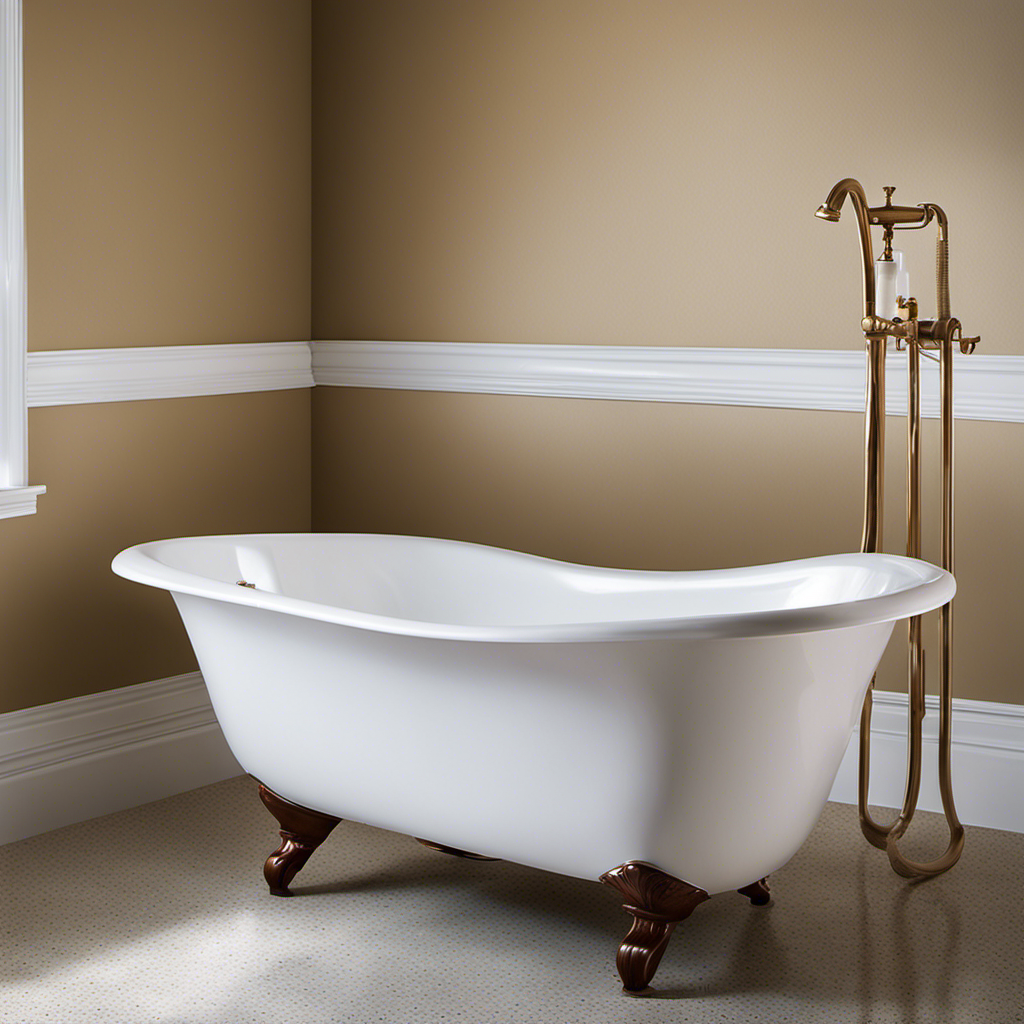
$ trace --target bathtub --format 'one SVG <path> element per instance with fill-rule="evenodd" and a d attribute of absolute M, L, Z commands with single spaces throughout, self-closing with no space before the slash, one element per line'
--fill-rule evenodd
<path fill-rule="evenodd" d="M 282 824 L 284 842 L 266 866 L 271 890 L 286 896 L 290 878 L 340 818 L 419 836 L 438 848 L 512 861 L 572 876 L 604 881 L 624 894 L 635 923 L 618 954 L 624 985 L 634 990 L 648 983 L 674 924 L 712 894 L 739 889 L 757 903 L 768 901 L 765 878 L 798 851 L 825 804 L 868 686 L 896 621 L 938 607 L 953 598 L 953 576 L 926 562 L 885 554 L 842 554 L 747 568 L 692 572 L 656 572 L 588 567 L 469 543 L 414 537 L 355 534 L 288 534 L 185 538 L 143 544 L 119 553 L 112 570 L 126 578 L 172 592 L 228 744 Z"/>

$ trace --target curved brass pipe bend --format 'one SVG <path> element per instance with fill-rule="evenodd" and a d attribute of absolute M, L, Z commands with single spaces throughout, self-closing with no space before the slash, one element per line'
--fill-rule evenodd
<path fill-rule="evenodd" d="M 872 246 L 867 199 L 862 185 L 856 179 L 846 178 L 838 182 L 831 190 L 824 204 L 817 209 L 815 215 L 822 219 L 835 222 L 839 220 L 842 205 L 847 196 L 852 200 L 857 218 L 862 262 L 863 304 L 863 318 L 875 316 L 875 285 Z"/>

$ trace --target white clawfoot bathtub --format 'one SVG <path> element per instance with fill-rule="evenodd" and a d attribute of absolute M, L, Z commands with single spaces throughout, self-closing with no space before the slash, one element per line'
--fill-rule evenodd
<path fill-rule="evenodd" d="M 402 536 L 297 534 L 189 538 L 146 543 L 119 553 L 112 568 L 123 577 L 171 591 L 189 635 L 226 739 L 241 765 L 283 800 L 332 818 L 353 819 L 476 853 L 592 880 L 630 862 L 648 866 L 707 895 L 748 886 L 782 866 L 803 843 L 824 806 L 869 683 L 896 621 L 941 606 L 955 593 L 953 576 L 925 562 L 883 554 L 844 554 L 749 568 L 696 572 L 649 572 L 580 566 L 468 543 Z"/>

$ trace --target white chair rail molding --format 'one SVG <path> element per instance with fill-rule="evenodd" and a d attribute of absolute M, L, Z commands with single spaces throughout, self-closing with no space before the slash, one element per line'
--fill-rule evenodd
<path fill-rule="evenodd" d="M 318 386 L 332 386 L 685 403 L 861 412 L 864 404 L 864 356 L 857 348 L 831 350 L 510 344 L 352 340 L 271 342 L 44 351 L 28 353 L 28 407 L 207 395 Z M 1024 357 L 977 354 L 957 360 L 957 418 L 1024 423 Z M 906 408 L 906 361 L 893 352 L 889 355 L 887 413 L 900 415 Z M 938 369 L 928 362 L 923 368 L 922 415 L 938 416 Z"/>

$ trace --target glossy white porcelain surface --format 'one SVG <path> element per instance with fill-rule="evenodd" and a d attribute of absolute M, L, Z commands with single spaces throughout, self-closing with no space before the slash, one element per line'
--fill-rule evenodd
<path fill-rule="evenodd" d="M 474 641 L 533 642 L 633 639 L 652 637 L 741 637 L 775 635 L 891 620 L 917 613 L 923 602 L 934 608 L 949 599 L 956 587 L 951 576 L 931 564 L 899 556 L 843 554 L 761 566 L 698 572 L 659 572 L 593 568 L 475 544 L 426 538 L 365 534 L 296 534 L 189 538 L 143 544 L 117 555 L 113 571 L 135 580 L 180 592 L 371 630 L 413 636 Z M 240 577 L 256 585 L 255 592 L 234 586 Z"/>
<path fill-rule="evenodd" d="M 227 740 L 243 767 L 283 796 L 316 809 L 485 854 L 591 879 L 627 860 L 644 860 L 711 892 L 737 888 L 777 869 L 798 849 L 821 811 L 858 716 L 863 695 L 896 620 L 945 604 L 956 588 L 951 575 L 926 563 L 889 555 L 838 555 L 759 567 L 705 572 L 641 572 L 586 567 L 460 542 L 378 535 L 261 535 L 180 539 L 141 545 L 117 555 L 112 568 L 126 578 L 171 590 L 189 633 Z"/>

